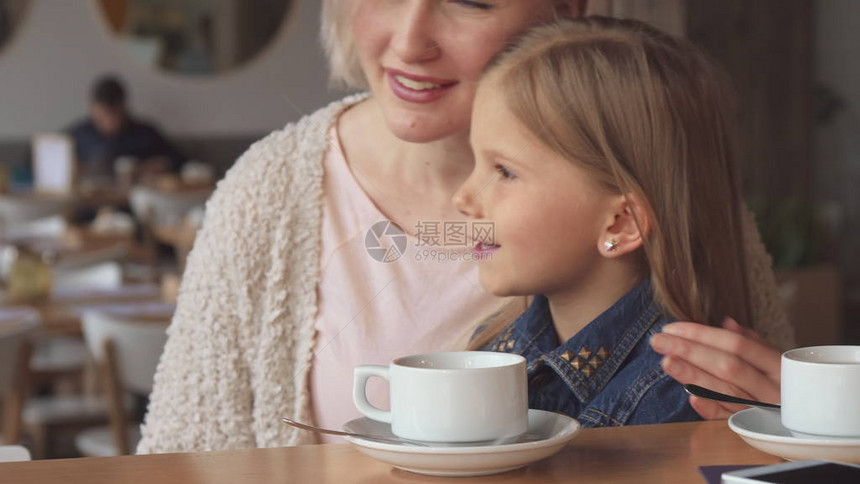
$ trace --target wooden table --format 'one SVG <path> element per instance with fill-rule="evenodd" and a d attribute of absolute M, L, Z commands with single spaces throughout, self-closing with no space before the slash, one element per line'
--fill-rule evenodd
<path fill-rule="evenodd" d="M 61 482 L 65 484 L 82 483 L 170 484 L 175 483 L 363 483 L 509 483 L 513 484 L 576 483 L 703 483 L 696 467 L 707 465 L 774 464 L 782 460 L 753 449 L 728 429 L 725 421 L 617 428 L 585 429 L 561 452 L 554 457 L 513 472 L 477 478 L 433 478 L 401 471 L 367 457 L 347 444 L 342 444 L 202 453 L 171 454 L 89 459 L 74 459 L 0 464 L 0 481 L 20 484 Z"/>
<path fill-rule="evenodd" d="M 86 208 L 96 208 L 104 206 L 124 207 L 128 205 L 129 195 L 129 189 L 115 186 L 99 186 L 95 187 L 86 187 L 71 193 L 53 193 L 41 192 L 31 189 L 25 189 L 13 190 L 2 195 L 24 203 L 35 202 L 54 202 L 66 206 L 71 210 Z"/>
<path fill-rule="evenodd" d="M 58 335 L 65 334 L 78 335 L 82 334 L 81 323 L 81 315 L 83 311 L 92 310 L 130 309 L 127 316 L 131 319 L 140 321 L 169 322 L 175 305 L 162 302 L 160 286 L 153 284 L 136 284 L 123 286 L 116 290 L 84 290 L 57 292 L 45 300 L 35 302 L 8 304 L 7 310 L 14 311 L 20 308 L 31 308 L 38 314 L 42 324 L 42 332 L 47 335 Z M 3 304 L 2 292 L 0 294 L 0 304 Z"/>
<path fill-rule="evenodd" d="M 10 245 L 37 255 L 53 259 L 53 264 L 62 267 L 70 266 L 74 267 L 93 263 L 116 260 L 125 256 L 134 243 L 132 235 L 113 236 L 109 235 L 101 236 L 89 233 L 76 227 L 60 237 L 34 237 L 12 238 L 0 238 L 0 245 Z"/>

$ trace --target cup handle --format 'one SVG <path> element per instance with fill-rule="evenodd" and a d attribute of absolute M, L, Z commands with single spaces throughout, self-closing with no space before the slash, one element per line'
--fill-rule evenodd
<path fill-rule="evenodd" d="M 382 378 L 390 382 L 389 374 L 389 370 L 388 366 L 370 365 L 355 366 L 354 373 L 354 387 L 353 398 L 356 408 L 364 415 L 373 420 L 387 423 L 391 423 L 392 420 L 390 411 L 384 411 L 377 408 L 370 404 L 367 399 L 366 390 L 367 381 L 374 376 Z"/>

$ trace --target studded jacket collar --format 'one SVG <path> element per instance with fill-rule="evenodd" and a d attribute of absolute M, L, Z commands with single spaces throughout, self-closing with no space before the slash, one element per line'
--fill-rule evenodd
<path fill-rule="evenodd" d="M 536 296 L 528 310 L 483 349 L 521 354 L 527 359 L 528 365 L 530 407 L 564 413 L 579 419 L 584 426 L 626 425 L 695 420 L 699 418 L 692 409 L 681 385 L 666 375 L 660 366 L 660 356 L 651 349 L 648 343 L 650 337 L 671 321 L 659 309 L 653 298 L 649 282 L 644 282 L 624 296 L 569 340 L 561 344 L 555 329 L 546 297 Z"/>

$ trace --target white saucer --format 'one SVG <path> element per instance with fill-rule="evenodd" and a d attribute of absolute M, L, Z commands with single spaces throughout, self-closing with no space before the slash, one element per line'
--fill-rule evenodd
<path fill-rule="evenodd" d="M 351 437 L 344 438 L 366 455 L 398 468 L 415 473 L 436 476 L 474 476 L 495 474 L 516 469 L 553 455 L 563 448 L 578 432 L 580 425 L 577 421 L 565 415 L 545 411 L 530 409 L 528 414 L 529 424 L 526 436 L 527 442 L 493 445 L 455 446 L 436 446 L 422 447 L 399 444 L 382 443 Z M 360 417 L 345 424 L 343 430 L 381 436 L 394 437 L 388 424 Z"/>
<path fill-rule="evenodd" d="M 860 438 L 824 437 L 801 437 L 793 436 L 789 430 L 782 426 L 779 411 L 775 411 L 757 408 L 751 408 L 736 413 L 730 417 L 728 423 L 730 428 L 752 446 L 767 453 L 789 460 L 821 459 L 860 464 Z"/>

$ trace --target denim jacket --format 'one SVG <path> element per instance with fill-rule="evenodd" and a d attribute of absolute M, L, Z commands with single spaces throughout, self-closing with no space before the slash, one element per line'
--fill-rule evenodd
<path fill-rule="evenodd" d="M 662 313 L 653 299 L 650 283 L 646 281 L 628 293 L 569 340 L 561 344 L 555 329 L 546 297 L 537 296 L 527 311 L 482 349 L 487 350 L 521 354 L 527 359 L 529 408 L 559 412 L 574 417 L 585 427 L 634 425 L 701 420 L 688 402 L 688 397 L 680 384 L 663 372 L 660 363 L 662 357 L 650 348 L 649 339 L 672 320 Z"/>

